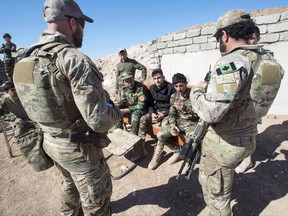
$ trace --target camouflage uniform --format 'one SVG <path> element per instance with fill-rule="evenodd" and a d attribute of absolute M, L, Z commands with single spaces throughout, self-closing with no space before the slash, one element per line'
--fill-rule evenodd
<path fill-rule="evenodd" d="M 202 155 L 200 163 L 199 180 L 202 186 L 205 201 L 214 215 L 231 215 L 230 203 L 234 169 L 240 161 L 249 155 L 255 150 L 257 129 L 257 124 L 262 116 L 266 115 L 278 91 L 284 72 L 279 63 L 268 53 L 262 54 L 254 51 L 261 47 L 256 45 L 247 46 L 249 45 L 236 48 L 229 53 L 223 55 L 218 61 L 211 75 L 211 79 L 206 90 L 196 87 L 192 89 L 191 94 L 192 105 L 199 116 L 205 121 L 210 123 L 210 127 L 203 141 L 202 150 Z"/>
<path fill-rule="evenodd" d="M 176 93 L 172 94 L 170 101 L 170 105 L 169 116 L 168 120 L 170 125 L 174 125 L 178 127 L 180 131 L 185 133 L 187 139 L 189 135 L 194 129 L 197 123 L 195 121 L 195 117 L 193 116 L 194 112 L 189 96 L 191 89 L 187 88 L 186 89 L 186 93 L 185 91 L 184 99 L 180 98 L 180 94 Z M 158 140 L 162 142 L 164 142 L 169 138 L 172 136 L 170 132 L 170 127 L 164 126 L 163 126 L 157 135 Z M 184 102 L 184 109 L 180 111 L 178 110 L 173 106 L 175 101 L 180 101 Z"/>
<path fill-rule="evenodd" d="M 123 83 L 121 78 L 121 74 L 126 71 L 132 72 L 133 73 L 133 77 L 135 77 L 135 73 L 136 69 L 141 70 L 142 72 L 141 76 L 144 81 L 147 77 L 147 70 L 145 66 L 135 60 L 136 59 L 131 59 L 127 57 L 124 62 L 120 61 L 117 65 L 117 68 L 115 76 L 116 78 L 116 89 L 120 89 L 123 87 Z"/>
<path fill-rule="evenodd" d="M 13 121 L 17 118 L 21 118 L 24 122 L 25 123 L 21 124 L 16 123 L 14 126 L 14 137 L 16 138 L 25 133 L 31 128 L 32 128 L 36 127 L 34 125 L 29 118 L 26 112 L 19 99 L 17 100 L 13 100 L 13 99 L 10 95 L 5 93 L 1 99 L 0 100 L 0 115 L 3 116 L 3 120 L 8 121 Z M 11 114 L 5 115 L 5 114 L 10 112 L 14 114 L 12 116 Z"/>
<path fill-rule="evenodd" d="M 169 113 L 170 103 L 170 99 L 171 95 L 175 92 L 175 90 L 172 84 L 168 82 L 164 81 L 163 85 L 159 89 L 154 83 L 150 88 L 150 94 L 152 98 L 149 101 L 150 105 L 149 106 L 149 112 L 141 117 L 140 121 L 139 130 L 139 135 L 145 142 L 146 132 L 146 125 L 148 124 L 152 124 L 152 118 L 151 114 L 154 113 L 158 114 L 160 113 L 164 115 L 165 116 L 160 123 L 156 123 L 160 126 L 164 126 L 163 127 L 168 125 L 168 119 L 167 117 Z"/>
<path fill-rule="evenodd" d="M 44 60 L 40 58 L 42 65 L 35 66 L 33 73 L 35 74 L 32 79 L 27 81 L 27 77 L 21 78 L 22 70 L 18 73 L 15 69 L 14 76 L 14 83 L 21 101 L 30 118 L 38 123 L 44 132 L 44 149 L 49 156 L 54 160 L 62 176 L 63 181 L 61 187 L 61 215 L 78 215 L 81 205 L 85 215 L 111 215 L 110 198 L 112 191 L 112 186 L 109 168 L 103 155 L 102 148 L 107 142 L 107 131 L 116 124 L 120 117 L 119 109 L 109 102 L 109 94 L 102 88 L 103 75 L 100 73 L 91 59 L 79 51 L 67 41 L 66 36 L 58 32 L 54 32 L 47 30 L 42 35 L 39 44 L 50 42 L 57 42 L 70 45 L 57 53 L 57 57 L 55 61 L 55 65 L 58 71 L 57 75 L 49 73 L 43 78 L 43 68 L 45 68 Z M 96 136 L 95 142 L 81 144 L 69 142 L 69 135 L 71 131 L 79 132 L 83 132 L 89 131 Z M 25 64 L 25 58 L 16 64 L 16 69 L 18 64 Z M 37 54 L 37 50 L 30 55 L 41 55 L 41 50 Z M 23 71 L 24 74 L 28 72 Z"/>
<path fill-rule="evenodd" d="M 1 45 L 3 46 L 0 48 L 0 53 L 4 53 L 4 63 L 5 71 L 6 75 L 9 80 L 12 80 L 13 75 L 13 71 L 15 62 L 15 58 L 13 57 L 12 56 L 12 52 L 16 52 L 16 46 L 15 44 L 10 42 L 11 43 L 6 43 Z"/>
<path fill-rule="evenodd" d="M 147 87 L 139 82 L 135 81 L 133 88 L 134 89 L 131 89 L 127 87 L 123 87 L 122 91 L 121 92 L 121 99 L 119 103 L 117 103 L 117 104 L 120 109 L 125 108 L 129 108 L 130 112 L 129 113 L 124 115 L 124 117 L 129 116 L 131 116 L 132 132 L 134 134 L 138 135 L 139 125 L 141 116 L 147 113 L 148 101 L 148 91 Z M 123 119 L 122 119 L 117 123 L 116 128 L 122 128 L 123 130 Z"/>

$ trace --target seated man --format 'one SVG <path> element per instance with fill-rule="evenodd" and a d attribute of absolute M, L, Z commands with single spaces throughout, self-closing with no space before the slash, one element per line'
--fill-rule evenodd
<path fill-rule="evenodd" d="M 193 132 L 196 125 L 199 119 L 198 115 L 194 112 L 189 98 L 190 90 L 187 86 L 187 80 L 185 76 L 180 73 L 176 73 L 172 78 L 172 83 L 177 93 L 172 94 L 170 101 L 169 120 L 169 126 L 161 127 L 161 131 L 157 135 L 158 141 L 156 147 L 155 147 L 153 156 L 148 166 L 149 169 L 155 169 L 157 166 L 161 158 L 161 154 L 163 150 L 165 141 L 172 136 L 176 136 L 180 134 L 180 132 L 184 132 L 186 136 L 186 140 L 189 136 L 191 132 Z M 177 162 L 181 157 L 179 151 L 175 151 L 174 155 L 168 160 L 168 164 L 173 164 Z"/>
<path fill-rule="evenodd" d="M 141 116 L 147 113 L 148 101 L 148 96 L 149 96 L 147 87 L 143 84 L 139 82 L 135 81 L 133 72 L 125 72 L 122 74 L 122 78 L 124 86 L 121 92 L 121 96 L 120 100 L 117 104 L 123 117 L 131 116 L 132 130 L 132 134 L 138 135 L 139 125 Z M 133 149 L 134 154 L 130 159 L 131 161 L 135 161 L 141 158 L 147 154 L 146 150 L 144 148 L 144 143 L 139 143 L 139 145 L 135 145 Z M 123 118 L 116 124 L 116 128 L 123 128 Z"/>
<path fill-rule="evenodd" d="M 15 90 L 14 84 L 11 82 L 6 82 L 3 87 L 5 92 L 5 93 L 2 98 L 1 96 L 0 105 L 0 115 L 5 117 L 3 119 L 6 121 L 14 121 L 15 124 L 14 129 L 14 136 L 16 139 L 21 135 L 29 131 L 30 127 L 31 128 L 36 126 L 32 123 L 22 105 Z M 8 112 L 7 111 L 12 113 L 15 115 L 11 115 L 5 116 L 3 115 Z"/>
<path fill-rule="evenodd" d="M 171 95 L 175 92 L 175 90 L 172 84 L 166 81 L 165 82 L 165 77 L 161 69 L 156 69 L 152 71 L 152 76 L 154 84 L 150 87 L 150 96 L 148 113 L 142 116 L 140 120 L 139 133 L 139 135 L 143 141 L 144 142 L 145 142 L 146 132 L 146 128 L 147 124 L 151 124 L 158 123 L 160 127 L 162 121 L 162 125 L 166 125 L 168 124 L 168 120 L 169 119 L 164 117 L 168 116 L 170 105 L 170 99 Z M 163 119 L 165 118 L 165 122 Z"/>

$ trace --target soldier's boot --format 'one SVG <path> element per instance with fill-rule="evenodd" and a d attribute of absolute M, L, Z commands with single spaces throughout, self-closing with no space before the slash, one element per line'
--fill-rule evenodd
<path fill-rule="evenodd" d="M 153 157 L 152 158 L 148 166 L 148 167 L 150 170 L 154 170 L 158 165 L 161 158 L 161 155 L 163 151 L 164 147 L 164 142 L 158 141 L 155 148 L 154 149 Z"/>
<path fill-rule="evenodd" d="M 243 173 L 252 167 L 253 167 L 253 164 L 251 159 L 251 155 L 247 157 L 235 168 L 235 172 L 238 173 L 236 174 Z"/>
<path fill-rule="evenodd" d="M 174 164 L 179 161 L 183 159 L 183 156 L 181 156 L 179 151 L 178 151 L 174 152 L 174 154 L 168 159 L 167 163 L 170 165 Z"/>
<path fill-rule="evenodd" d="M 133 161 L 141 160 L 139 159 L 143 158 L 147 156 L 147 150 L 145 148 L 145 142 L 143 139 L 142 141 L 134 145 L 133 150 L 133 155 L 130 159 L 130 161 L 135 162 Z"/>

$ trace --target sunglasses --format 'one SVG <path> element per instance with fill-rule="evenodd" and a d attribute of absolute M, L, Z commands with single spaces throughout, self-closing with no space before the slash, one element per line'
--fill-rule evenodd
<path fill-rule="evenodd" d="M 78 18 L 71 16 L 66 15 L 66 17 L 70 18 L 74 18 L 75 19 L 77 23 L 79 23 L 82 27 L 84 30 L 85 24 L 85 20 L 82 18 Z"/>

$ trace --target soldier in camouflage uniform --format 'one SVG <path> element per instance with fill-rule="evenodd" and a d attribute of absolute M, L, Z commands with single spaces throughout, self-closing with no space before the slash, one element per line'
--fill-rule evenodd
<path fill-rule="evenodd" d="M 82 45 L 84 25 L 86 21 L 92 23 L 92 19 L 83 14 L 77 3 L 73 0 L 46 0 L 43 7 L 43 12 L 48 28 L 42 35 L 37 46 L 33 46 L 30 55 L 17 62 L 14 71 L 14 83 L 20 99 L 29 117 L 38 123 L 44 133 L 44 140 L 43 147 L 46 153 L 54 160 L 63 180 L 61 186 L 61 215 L 78 216 L 82 209 L 85 216 L 92 215 L 100 215 L 104 216 L 111 215 L 110 199 L 112 192 L 112 185 L 110 171 L 103 154 L 102 150 L 109 142 L 107 131 L 115 125 L 120 118 L 120 112 L 110 99 L 108 94 L 102 87 L 103 77 L 91 59 L 78 50 Z M 21 66 L 25 65 L 25 71 Z M 49 59 L 49 55 L 54 57 Z M 35 57 L 39 61 L 34 61 Z"/>
<path fill-rule="evenodd" d="M 152 71 L 152 76 L 154 83 L 149 89 L 150 93 L 150 97 L 149 104 L 148 113 L 142 116 L 140 120 L 139 132 L 139 136 L 142 138 L 143 142 L 145 142 L 146 132 L 146 128 L 147 124 L 157 124 L 160 126 L 168 125 L 168 119 L 167 117 L 169 113 L 170 103 L 170 99 L 171 95 L 175 92 L 175 89 L 173 85 L 165 80 L 165 77 L 161 69 L 156 69 Z"/>
<path fill-rule="evenodd" d="M 120 48 L 118 52 L 119 58 L 120 56 L 120 61 L 117 65 L 116 74 L 115 73 L 116 81 L 115 83 L 116 87 L 116 93 L 117 93 L 122 90 L 121 89 L 123 86 L 123 82 L 121 78 L 121 74 L 124 72 L 128 72 L 126 71 L 132 72 L 133 76 L 134 79 L 135 77 L 135 73 L 136 69 L 141 70 L 141 78 L 140 82 L 144 83 L 142 82 L 147 79 L 147 70 L 145 66 L 133 59 L 128 58 L 127 54 L 127 50 L 124 48 Z"/>
<path fill-rule="evenodd" d="M 3 46 L 0 49 L 0 53 L 4 53 L 4 62 L 5 72 L 7 77 L 9 81 L 12 81 L 13 75 L 13 71 L 15 62 L 15 58 L 13 57 L 12 56 L 12 52 L 16 52 L 16 48 L 17 48 L 15 44 L 11 42 L 11 38 L 12 38 L 10 34 L 4 32 L 3 37 L 7 43 L 1 45 Z"/>
<path fill-rule="evenodd" d="M 5 94 L 1 97 L 0 102 L 0 112 L 1 118 L 5 121 L 14 121 L 15 125 L 14 126 L 14 136 L 16 139 L 21 135 L 29 131 L 30 128 L 35 128 L 34 124 L 32 122 L 29 118 L 19 99 L 17 94 L 13 83 L 11 82 L 7 82 L 4 84 L 4 88 Z M 10 112 L 11 114 L 8 113 Z"/>
<path fill-rule="evenodd" d="M 192 88 L 191 95 L 192 106 L 200 117 L 202 119 L 211 124 L 202 143 L 202 155 L 200 161 L 199 178 L 202 188 L 205 201 L 212 215 L 231 216 L 231 210 L 230 205 L 234 171 L 238 163 L 253 152 L 256 146 L 257 124 L 262 116 L 266 115 L 279 89 L 284 72 L 279 63 L 275 60 L 271 54 L 261 52 L 260 45 L 249 45 L 249 40 L 254 32 L 255 24 L 248 13 L 242 10 L 233 10 L 225 13 L 218 19 L 216 31 L 214 35 L 220 44 L 219 46 L 222 56 L 218 61 L 212 71 L 209 83 L 201 82 L 196 87 Z"/>
<path fill-rule="evenodd" d="M 134 74 L 131 72 L 123 72 L 122 75 L 122 79 L 124 86 L 121 92 L 121 98 L 119 103 L 117 104 L 123 117 L 131 117 L 132 133 L 138 136 L 139 125 L 141 116 L 147 113 L 148 103 L 148 96 L 149 96 L 147 87 L 143 84 L 134 80 Z M 130 159 L 131 161 L 135 161 L 139 159 L 147 154 L 144 145 L 146 143 L 141 143 L 136 145 L 135 145 L 133 150 L 134 154 Z M 116 128 L 123 128 L 123 118 L 117 123 Z"/>
<path fill-rule="evenodd" d="M 155 169 L 157 166 L 161 158 L 161 154 L 163 150 L 164 146 L 164 142 L 169 138 L 173 136 L 178 136 L 181 132 L 185 134 L 187 140 L 190 135 L 191 131 L 193 131 L 199 119 L 197 115 L 194 111 L 189 98 L 190 90 L 187 86 L 187 80 L 185 76 L 180 73 L 176 73 L 172 78 L 172 83 L 176 91 L 175 93 L 171 95 L 170 102 L 170 107 L 168 119 L 170 125 L 161 127 L 161 131 L 159 131 L 157 135 L 158 141 L 155 147 L 153 156 L 148 166 L 149 169 Z M 179 151 L 176 150 L 174 154 L 171 156 L 167 162 L 169 164 L 173 164 L 177 162 L 181 157 Z"/>

